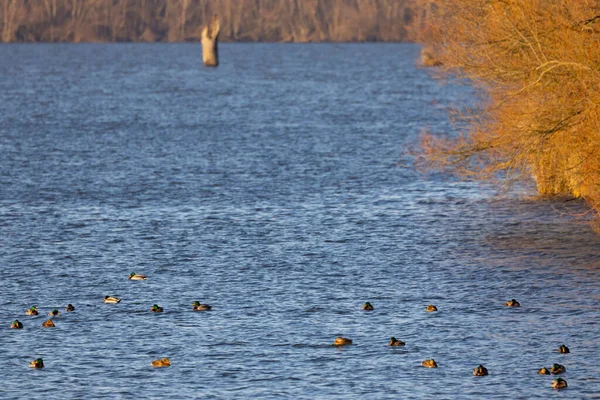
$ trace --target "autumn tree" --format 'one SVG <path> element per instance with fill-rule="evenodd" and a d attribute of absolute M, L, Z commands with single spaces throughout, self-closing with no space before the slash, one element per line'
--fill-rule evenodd
<path fill-rule="evenodd" d="M 431 25 L 432 39 L 430 43 L 445 72 L 465 78 L 484 94 L 477 111 L 462 114 L 458 120 L 468 126 L 459 137 L 451 139 L 433 134 L 424 135 L 421 149 L 427 163 L 436 167 L 450 167 L 464 175 L 482 178 L 502 178 L 507 182 L 532 178 L 540 195 L 567 195 L 585 198 L 592 208 L 591 212 L 597 217 L 600 210 L 600 25 L 600 2 L 596 0 L 504 0 L 500 1 L 478 0 L 439 0 Z"/>

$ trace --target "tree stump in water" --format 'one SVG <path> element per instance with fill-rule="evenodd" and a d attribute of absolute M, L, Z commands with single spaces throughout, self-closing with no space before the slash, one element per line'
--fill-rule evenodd
<path fill-rule="evenodd" d="M 218 66 L 218 37 L 220 28 L 219 17 L 215 15 L 212 18 L 209 24 L 203 28 L 201 36 L 202 52 L 202 56 L 204 65 L 207 66 L 214 67 Z"/>

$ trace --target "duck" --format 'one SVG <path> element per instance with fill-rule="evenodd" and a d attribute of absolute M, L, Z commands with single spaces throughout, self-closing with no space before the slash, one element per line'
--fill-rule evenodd
<path fill-rule="evenodd" d="M 20 321 L 16 320 L 11 323 L 11 329 L 23 329 L 23 325 Z"/>
<path fill-rule="evenodd" d="M 570 353 L 570 352 L 569 348 L 565 345 L 563 343 L 558 349 L 559 353 L 564 354 Z"/>
<path fill-rule="evenodd" d="M 37 306 L 32 306 L 31 308 L 27 309 L 25 314 L 28 315 L 38 315 L 39 313 L 36 307 Z"/>
<path fill-rule="evenodd" d="M 401 346 L 405 346 L 405 342 L 402 341 L 395 338 L 396 337 L 391 337 L 390 341 L 388 345 L 388 346 L 392 346 L 396 347 Z"/>
<path fill-rule="evenodd" d="M 76 309 L 75 308 L 72 304 L 68 304 L 68 306 L 66 308 L 66 312 L 72 312 Z"/>
<path fill-rule="evenodd" d="M 429 304 L 426 308 L 426 312 L 433 312 L 438 311 L 437 307 L 435 305 Z"/>
<path fill-rule="evenodd" d="M 55 325 L 52 320 L 48 319 L 48 320 L 42 323 L 42 327 L 48 328 L 53 327 L 55 327 Z"/>
<path fill-rule="evenodd" d="M 551 373 L 554 374 L 560 374 L 566 372 L 566 368 L 563 365 L 559 364 L 553 364 L 553 365 L 550 370 Z"/>
<path fill-rule="evenodd" d="M 154 304 L 151 309 L 152 312 L 163 312 L 163 308 L 159 306 L 156 304 Z"/>
<path fill-rule="evenodd" d="M 198 311 L 210 311 L 212 308 L 212 306 L 205 304 L 199 303 L 198 301 L 194 301 L 192 304 L 193 306 L 193 310 Z"/>
<path fill-rule="evenodd" d="M 143 275 L 137 274 L 135 272 L 131 272 L 130 276 L 129 274 L 129 279 L 132 280 L 146 280 L 147 278 L 147 277 Z"/>
<path fill-rule="evenodd" d="M 48 316 L 54 317 L 56 316 L 60 316 L 60 312 L 59 311 L 55 309 L 48 313 Z"/>
<path fill-rule="evenodd" d="M 507 301 L 504 305 L 508 307 L 520 307 L 520 303 L 514 299 L 510 299 L 512 300 Z"/>
<path fill-rule="evenodd" d="M 429 360 L 425 360 L 422 362 L 422 366 L 429 368 L 437 368 L 438 366 L 434 359 L 427 359 Z"/>
<path fill-rule="evenodd" d="M 363 306 L 362 309 L 366 311 L 370 311 L 374 310 L 374 308 L 370 302 L 366 302 Z"/>
<path fill-rule="evenodd" d="M 487 376 L 488 374 L 488 370 L 484 366 L 480 365 L 473 370 L 473 375 L 478 376 Z"/>
<path fill-rule="evenodd" d="M 122 300 L 120 298 L 109 296 L 108 295 L 104 297 L 104 303 L 118 303 Z"/>
<path fill-rule="evenodd" d="M 346 338 L 342 337 L 336 337 L 334 341 L 334 345 L 337 346 L 351 345 L 353 343 L 351 339 Z"/>
<path fill-rule="evenodd" d="M 32 368 L 42 368 L 44 367 L 43 360 L 40 358 L 37 359 L 32 361 L 31 361 L 29 365 Z"/>
<path fill-rule="evenodd" d="M 556 380 L 552 381 L 552 383 L 551 385 L 553 389 L 561 389 L 566 388 L 568 387 L 567 382 L 567 381 L 562 378 L 557 378 Z"/>
<path fill-rule="evenodd" d="M 541 374 L 548 375 L 552 372 L 546 368 L 544 367 L 537 371 L 539 372 L 536 373 Z"/>
<path fill-rule="evenodd" d="M 154 367 L 169 367 L 171 364 L 169 359 L 167 358 L 163 358 L 161 359 L 155 360 L 151 362 L 151 365 Z"/>

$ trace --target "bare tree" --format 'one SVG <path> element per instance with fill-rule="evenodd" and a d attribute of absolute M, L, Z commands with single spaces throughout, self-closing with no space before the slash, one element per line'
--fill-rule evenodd
<path fill-rule="evenodd" d="M 67 35 L 72 35 L 72 40 L 75 42 L 79 42 L 81 33 L 80 32 L 81 25 L 84 23 L 83 18 L 88 7 L 89 7 L 96 1 L 92 0 L 71 0 L 70 9 L 71 19 L 70 28 Z"/>
<path fill-rule="evenodd" d="M 180 40 L 183 41 L 185 40 L 185 34 L 186 18 L 188 9 L 190 4 L 190 0 L 182 0 L 181 10 L 180 27 L 181 31 L 180 36 Z"/>
<path fill-rule="evenodd" d="M 54 31 L 56 20 L 57 4 L 57 0 L 44 0 L 44 5 L 47 17 L 49 21 L 50 29 L 50 41 L 53 42 L 55 41 L 55 36 Z"/>
<path fill-rule="evenodd" d="M 11 41 L 14 37 L 15 26 L 17 25 L 16 18 L 19 4 L 20 6 L 20 0 L 3 0 L 3 7 L 2 11 L 3 15 L 2 36 L 2 41 L 7 42 Z"/>

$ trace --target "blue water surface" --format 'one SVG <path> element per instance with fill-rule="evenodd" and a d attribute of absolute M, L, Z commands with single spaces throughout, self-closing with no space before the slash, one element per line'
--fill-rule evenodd
<path fill-rule="evenodd" d="M 478 101 L 470 87 L 435 81 L 429 71 L 415 67 L 420 48 L 409 44 L 222 44 L 218 69 L 203 68 L 198 44 L 40 44 L 0 46 L 0 357 L 0 398 L 205 398 L 328 399 L 471 398 L 598 398 L 600 394 L 600 240 L 587 225 L 566 215 L 585 211 L 582 203 L 498 195 L 489 185 L 461 181 L 447 174 L 424 174 L 415 170 L 404 156 L 424 129 L 454 135 L 447 109 Z M 536 375 L 537 369 L 557 363 L 565 365 L 568 390 L 552 391 L 553 376 Z M 40 326 L 54 307 L 63 311 L 51 330 Z M 336 335 L 352 338 L 354 345 L 342 348 L 331 346 Z M 201 313 L 192 311 L 193 300 L 212 304 L 213 311 Z M 171 368 L 152 369 L 151 360 L 170 357 Z M 479 363 L 489 368 L 489 377 L 474 377 L 471 372 Z M 403 348 L 386 347 L 391 335 L 407 342 Z M 41 316 L 26 318 L 24 309 L 37 304 Z M 30 369 L 27 363 L 42 356 L 45 369 Z M 434 357 L 438 369 L 421 368 L 422 360 Z M 149 276 L 145 282 L 126 279 L 132 271 Z M 123 298 L 120 304 L 103 304 L 106 294 Z M 523 306 L 515 310 L 502 305 L 513 297 Z M 23 330 L 8 329 L 16 317 L 25 324 Z M 148 311 L 155 302 L 166 309 L 161 315 Z M 555 350 L 564 342 L 572 352 L 563 356 Z M 371 313 L 360 310 L 366 300 L 376 307 Z M 424 312 L 430 302 L 438 306 L 438 313 Z M 69 302 L 77 308 L 72 314 L 63 312 Z"/>

